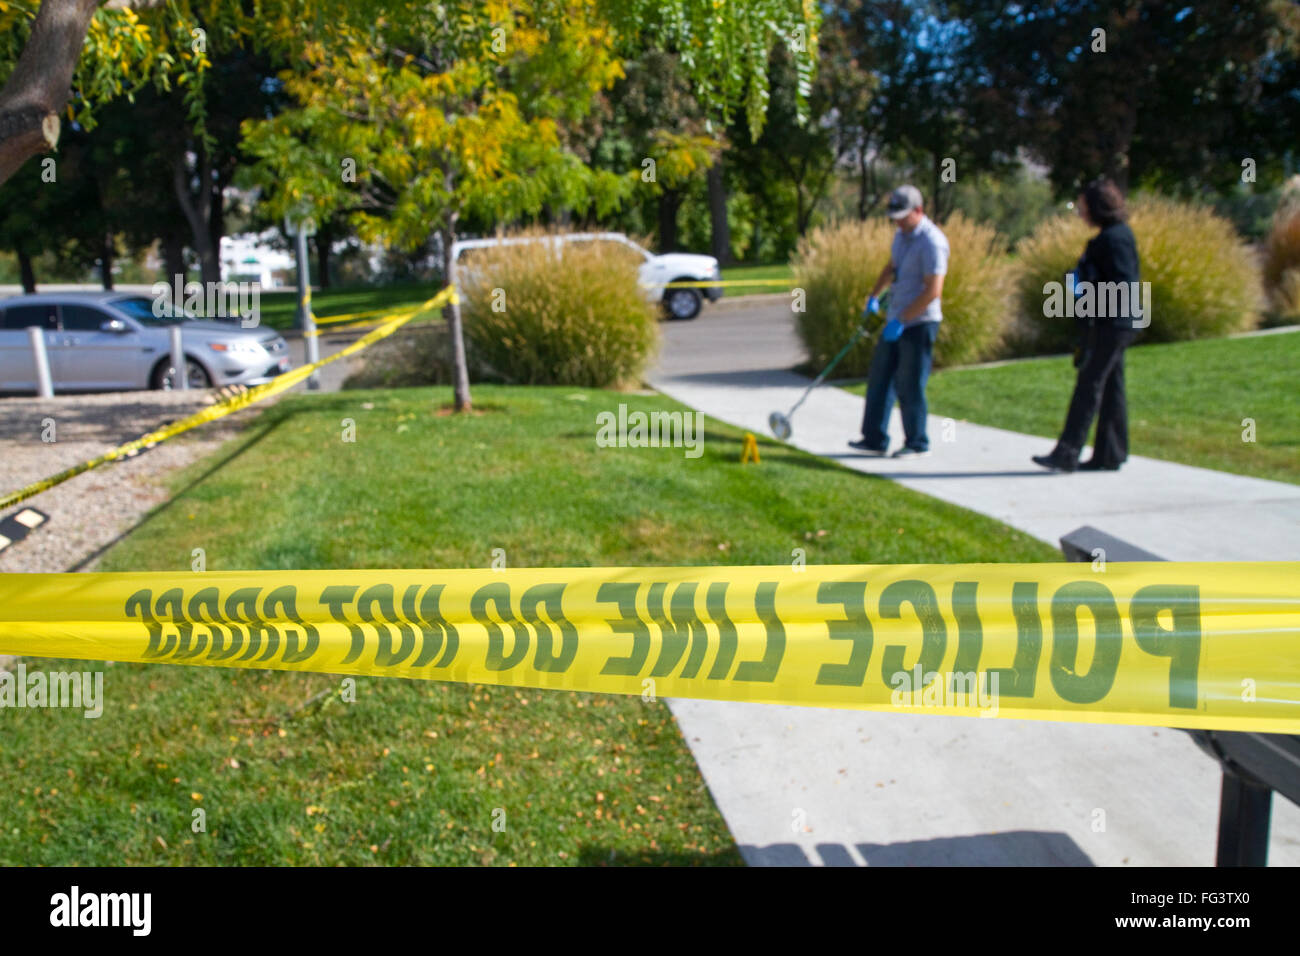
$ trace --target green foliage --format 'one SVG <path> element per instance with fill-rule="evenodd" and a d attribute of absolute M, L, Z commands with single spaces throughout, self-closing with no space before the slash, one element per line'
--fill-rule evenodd
<path fill-rule="evenodd" d="M 652 46 L 676 51 L 683 85 L 708 116 L 743 100 L 755 133 L 761 126 L 765 84 L 746 85 L 750 59 L 788 37 L 792 46 L 815 36 L 815 9 L 787 0 L 715 8 L 698 0 L 651 4 L 645 0 L 593 3 L 582 0 L 499 0 L 484 7 L 474 0 L 441 5 L 437 19 L 394 10 L 394 21 L 340 28 L 305 44 L 300 68 L 281 77 L 300 107 L 246 128 L 248 150 L 259 160 L 262 182 L 277 213 L 305 204 L 319 220 L 347 211 L 363 237 L 412 249 L 435 229 L 452 227 L 463 217 L 487 224 L 534 218 L 548 208 L 606 215 L 640 180 L 640 168 L 595 169 L 571 142 L 569 127 L 584 120 L 603 91 L 625 74 L 620 56 Z M 714 139 L 706 132 L 662 127 L 638 157 L 655 156 L 668 189 L 687 180 L 708 161 Z M 803 70 L 811 70 L 811 45 L 794 55 Z"/>
<path fill-rule="evenodd" d="M 555 86 L 567 91 L 565 111 L 612 80 L 620 70 L 601 31 L 579 17 L 564 23 L 516 20 L 500 53 L 493 48 L 493 19 L 471 17 L 466 7 L 466 27 L 408 38 L 416 50 L 397 57 L 389 49 L 397 39 L 356 31 L 309 44 L 304 69 L 283 74 L 287 90 L 301 105 L 269 120 L 245 125 L 245 148 L 258 159 L 263 185 L 273 190 L 269 204 L 278 212 L 306 206 L 320 222 L 339 212 L 348 212 L 363 238 L 406 248 L 419 247 L 433 230 L 452 228 L 466 214 L 495 222 L 538 213 L 547 202 L 580 209 L 595 199 L 603 209 L 612 203 L 620 177 L 592 171 L 562 145 L 556 120 Z M 520 75 L 540 81 L 535 85 L 518 85 Z"/>
<path fill-rule="evenodd" d="M 761 133 L 770 96 L 768 72 L 769 56 L 775 44 L 781 44 L 790 53 L 797 77 L 797 96 L 802 114 L 812 88 L 821 15 L 820 5 L 802 0 L 750 0 L 727 3 L 716 0 L 607 0 L 602 5 L 623 45 L 634 49 L 653 48 L 678 51 L 682 65 L 693 86 L 695 97 L 708 114 L 718 116 L 725 124 L 739 103 L 753 137 Z"/>
<path fill-rule="evenodd" d="M 1230 220 L 1239 233 L 1246 239 L 1254 241 L 1264 241 L 1273 227 L 1277 213 L 1284 207 L 1300 199 L 1300 178 L 1294 178 L 1287 184 L 1269 189 L 1256 188 L 1251 190 L 1241 187 L 1212 200 L 1213 207 L 1218 214 Z"/>
<path fill-rule="evenodd" d="M 863 321 L 860 311 L 878 274 L 888 262 L 895 228 L 887 219 L 875 218 L 814 230 L 800 246 L 794 262 L 795 286 L 807 290 L 806 311 L 798 314 L 797 327 L 813 365 L 822 367 L 844 344 Z M 1010 266 L 994 230 L 955 213 L 942 228 L 950 243 L 950 258 L 941 298 L 944 319 L 935 346 L 935 366 L 971 363 L 995 355 L 1009 323 Z M 867 373 L 875 337 L 854 347 L 837 368 L 837 374 L 848 377 Z M 883 318 L 871 319 L 873 331 L 878 333 Z"/>
<path fill-rule="evenodd" d="M 1300 202 L 1292 202 L 1277 211 L 1264 248 L 1263 279 L 1271 308 L 1282 321 L 1300 321 Z"/>
<path fill-rule="evenodd" d="M 547 241 L 477 250 L 461 274 L 468 339 L 475 359 L 511 382 L 521 384 L 560 384 L 596 387 L 635 382 L 658 343 L 657 314 L 639 287 L 636 268 L 641 260 L 633 251 L 614 243 L 581 242 L 565 245 L 558 257 Z"/>
<path fill-rule="evenodd" d="M 960 177 L 954 187 L 953 207 L 970 219 L 990 226 L 997 231 L 1008 250 L 1030 233 L 1044 220 L 1059 211 L 1059 205 L 1054 201 L 1050 182 L 1021 168 L 1002 176 L 985 173 Z"/>
<path fill-rule="evenodd" d="M 660 50 L 646 50 L 624 65 L 625 75 L 601 96 L 589 130 L 572 132 L 575 141 L 586 131 L 586 145 L 574 142 L 574 148 L 586 148 L 594 167 L 629 177 L 618 211 L 609 221 L 612 226 L 634 234 L 658 233 L 657 246 L 664 251 L 682 248 L 699 250 L 708 248 L 708 210 L 705 186 L 705 172 L 715 159 L 721 144 L 697 99 L 678 55 Z M 696 238 L 677 235 L 678 213 L 687 211 L 705 223 L 703 246 Z"/>
<path fill-rule="evenodd" d="M 940 5 L 948 23 L 957 23 L 962 43 L 958 72 L 974 79 L 963 102 L 980 111 L 1001 142 L 1022 147 L 1050 167 L 1053 183 L 1063 195 L 1091 177 L 1106 173 L 1124 184 L 1172 191 L 1205 187 L 1221 193 L 1240 183 L 1243 157 L 1257 159 L 1259 183 L 1276 182 L 1282 176 L 1300 126 L 1300 104 L 1294 94 L 1300 73 L 1300 8 L 1287 0 L 1244 0 L 1223 4 L 1152 4 L 1142 0 L 1077 0 L 1067 3 L 1035 2 L 1010 8 L 999 0 L 950 0 Z"/>
<path fill-rule="evenodd" d="M 1221 336 L 1255 326 L 1261 304 L 1259 273 L 1253 252 L 1241 241 L 1230 223 L 1205 206 L 1146 196 L 1130 205 L 1130 223 L 1137 240 L 1142 281 L 1151 283 L 1151 325 L 1142 334 L 1146 341 L 1172 341 Z M 1094 232 L 1075 216 L 1059 216 L 1047 221 L 1018 246 L 1016 290 L 1017 318 L 1013 350 L 1024 355 L 1070 351 L 1077 338 L 1074 318 L 1044 316 L 1045 284 L 1064 282 L 1065 273 L 1073 269 Z"/>

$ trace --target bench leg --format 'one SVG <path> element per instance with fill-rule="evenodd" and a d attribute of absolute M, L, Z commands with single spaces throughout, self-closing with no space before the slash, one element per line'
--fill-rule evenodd
<path fill-rule="evenodd" d="M 1257 785 L 1228 770 L 1223 775 L 1216 866 L 1266 866 L 1270 824 L 1272 792 L 1270 788 Z"/>

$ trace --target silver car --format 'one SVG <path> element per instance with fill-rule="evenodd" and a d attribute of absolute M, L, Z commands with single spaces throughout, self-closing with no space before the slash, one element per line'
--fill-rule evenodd
<path fill-rule="evenodd" d="M 291 369 L 287 342 L 274 329 L 243 328 L 237 320 L 203 320 L 181 310 L 155 315 L 155 299 L 139 294 L 112 292 L 68 292 L 19 296 L 0 301 L 0 391 L 25 392 L 37 390 L 37 377 L 28 327 L 42 327 L 55 392 L 156 388 L 171 389 L 176 379 L 170 358 L 170 327 L 180 324 L 190 388 L 261 384 Z"/>

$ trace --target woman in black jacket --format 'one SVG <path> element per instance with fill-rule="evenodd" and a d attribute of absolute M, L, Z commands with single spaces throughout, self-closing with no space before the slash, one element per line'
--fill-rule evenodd
<path fill-rule="evenodd" d="M 1055 471 L 1117 471 L 1127 458 L 1128 444 L 1123 352 L 1135 337 L 1134 321 L 1141 316 L 1140 276 L 1136 240 L 1128 224 L 1123 196 L 1111 179 L 1097 179 L 1085 186 L 1077 201 L 1078 213 L 1086 222 L 1100 230 L 1088 243 L 1076 269 L 1076 295 L 1084 282 L 1091 283 L 1094 311 L 1105 313 L 1107 308 L 1096 309 L 1096 304 L 1123 302 L 1126 306 L 1113 310 L 1118 314 L 1095 314 L 1081 321 L 1082 343 L 1076 355 L 1077 378 L 1066 421 L 1057 445 L 1049 455 L 1032 457 L 1035 463 Z M 1095 417 L 1097 422 L 1092 458 L 1082 463 L 1078 460 Z M 1097 283 L 1130 283 L 1124 296 L 1111 296 Z"/>

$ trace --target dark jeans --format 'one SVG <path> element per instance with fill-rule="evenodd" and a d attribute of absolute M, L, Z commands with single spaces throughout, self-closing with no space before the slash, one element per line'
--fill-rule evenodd
<path fill-rule="evenodd" d="M 1092 344 L 1078 370 L 1077 379 L 1066 420 L 1055 454 L 1076 465 L 1095 417 L 1097 424 L 1092 461 L 1106 468 L 1117 467 L 1127 459 L 1128 447 L 1127 418 L 1123 352 L 1136 336 L 1135 330 L 1103 324 L 1093 330 Z"/>
<path fill-rule="evenodd" d="M 871 447 L 880 451 L 887 450 L 889 418 L 896 399 L 900 407 L 906 447 L 920 451 L 928 451 L 926 385 L 931 369 L 933 348 L 940 322 L 924 322 L 907 327 L 895 342 L 878 341 L 869 367 L 865 409 L 862 429 L 864 441 Z"/>

